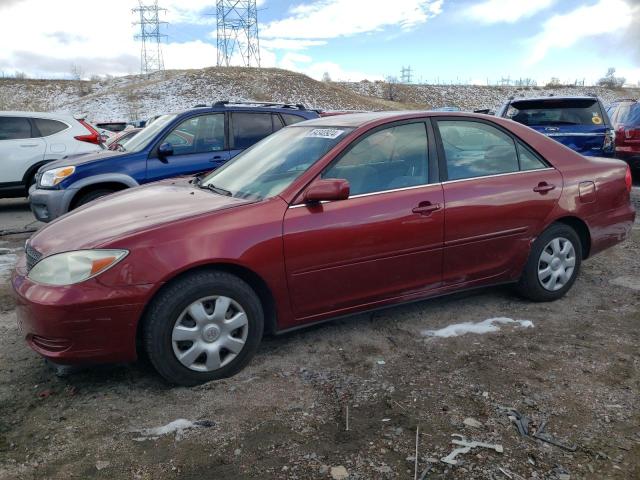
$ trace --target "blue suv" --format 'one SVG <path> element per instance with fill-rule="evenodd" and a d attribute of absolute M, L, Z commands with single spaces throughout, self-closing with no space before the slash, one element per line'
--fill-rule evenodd
<path fill-rule="evenodd" d="M 115 151 L 104 150 L 96 153 L 70 157 L 47 164 L 40 168 L 36 176 L 36 185 L 31 189 L 29 198 L 32 212 L 39 221 L 48 222 L 86 203 L 114 192 L 146 183 L 182 175 L 191 175 L 212 170 L 217 168 L 260 140 L 288 125 L 319 117 L 318 111 L 308 109 L 301 105 L 266 103 L 220 101 L 211 106 L 199 106 L 184 112 L 165 115 L 160 117 Z"/>
<path fill-rule="evenodd" d="M 598 98 L 593 96 L 573 97 L 551 97 L 509 99 L 495 115 L 508 118 L 528 126 L 561 143 L 584 156 L 612 157 L 615 152 L 615 133 L 603 104 Z"/>

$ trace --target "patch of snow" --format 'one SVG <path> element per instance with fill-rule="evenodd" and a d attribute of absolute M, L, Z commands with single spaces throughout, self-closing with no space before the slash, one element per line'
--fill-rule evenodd
<path fill-rule="evenodd" d="M 511 324 L 525 328 L 531 328 L 535 326 L 530 320 L 515 320 L 504 317 L 497 317 L 488 319 L 477 323 L 469 322 L 454 324 L 438 330 L 425 330 L 421 332 L 423 336 L 429 336 L 445 338 L 460 336 L 469 333 L 481 334 L 499 331 L 500 325 Z"/>
<path fill-rule="evenodd" d="M 0 279 L 5 279 L 9 277 L 11 273 L 17 262 L 18 258 L 16 253 L 21 249 L 16 249 L 0 248 Z"/>
<path fill-rule="evenodd" d="M 635 277 L 627 276 L 621 276 L 611 280 L 610 283 L 617 286 L 621 286 L 627 288 L 638 291 L 640 291 L 640 279 Z"/>
<path fill-rule="evenodd" d="M 175 438 L 177 442 L 184 437 L 184 432 L 190 429 L 211 426 L 211 422 L 205 421 L 195 421 L 195 422 L 184 419 L 178 419 L 161 427 L 142 429 L 132 429 L 131 432 L 139 433 L 141 436 L 134 439 L 135 441 L 155 440 L 161 436 L 175 433 Z"/>

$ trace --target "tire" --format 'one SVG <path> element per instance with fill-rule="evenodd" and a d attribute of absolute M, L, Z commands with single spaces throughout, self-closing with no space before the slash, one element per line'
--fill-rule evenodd
<path fill-rule="evenodd" d="M 241 279 L 228 273 L 211 270 L 189 274 L 172 283 L 153 299 L 142 321 L 143 343 L 150 362 L 161 376 L 170 383 L 183 386 L 191 386 L 232 376 L 244 368 L 255 354 L 262 338 L 264 326 L 264 314 L 260 300 L 252 288 Z M 246 326 L 242 317 L 243 312 L 246 320 Z"/>
<path fill-rule="evenodd" d="M 92 201 L 115 192 L 115 190 L 107 189 L 97 189 L 88 192 L 88 193 L 82 195 L 75 203 L 74 208 L 76 208 L 86 204 Z"/>
<path fill-rule="evenodd" d="M 556 300 L 564 296 L 572 286 L 579 272 L 582 258 L 582 245 L 580 239 L 574 229 L 564 224 L 556 223 L 547 228 L 534 242 L 526 265 L 517 286 L 519 293 L 528 299 L 538 302 L 547 302 Z M 549 259 L 551 263 L 544 261 Z"/>

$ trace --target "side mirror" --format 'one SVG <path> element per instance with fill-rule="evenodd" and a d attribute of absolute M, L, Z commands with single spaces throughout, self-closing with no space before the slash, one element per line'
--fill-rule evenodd
<path fill-rule="evenodd" d="M 165 158 L 173 155 L 174 153 L 173 147 L 171 143 L 162 143 L 158 148 L 158 156 L 161 158 Z"/>
<path fill-rule="evenodd" d="M 345 200 L 349 198 L 350 189 L 349 182 L 344 179 L 322 179 L 311 184 L 304 193 L 303 200 L 306 203 L 315 203 L 325 201 L 330 201 Z"/>

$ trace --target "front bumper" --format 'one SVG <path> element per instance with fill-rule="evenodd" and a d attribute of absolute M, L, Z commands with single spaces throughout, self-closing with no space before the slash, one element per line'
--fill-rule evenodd
<path fill-rule="evenodd" d="M 68 212 L 71 200 L 77 191 L 72 189 L 56 190 L 52 190 L 36 188 L 31 190 L 29 195 L 30 207 L 36 219 L 42 222 L 49 222 Z"/>
<path fill-rule="evenodd" d="M 42 285 L 31 281 L 19 265 L 12 277 L 12 285 L 16 303 L 17 320 L 20 333 L 33 350 L 55 363 L 65 365 L 129 362 L 136 360 L 136 333 L 137 325 L 151 290 L 152 285 L 144 285 L 121 287 L 108 287 L 93 279 L 74 285 L 62 287 Z"/>

